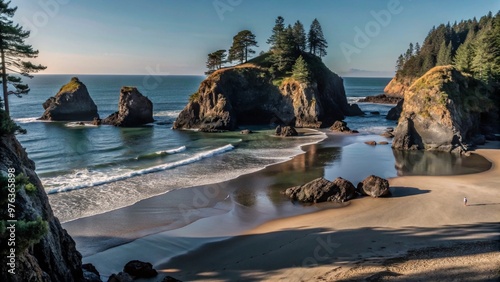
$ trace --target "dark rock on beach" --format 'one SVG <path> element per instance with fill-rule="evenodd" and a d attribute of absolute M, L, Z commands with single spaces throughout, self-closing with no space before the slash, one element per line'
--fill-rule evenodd
<path fill-rule="evenodd" d="M 298 133 L 294 127 L 290 126 L 278 126 L 275 131 L 275 133 L 277 136 L 286 137 L 294 136 L 298 136 Z"/>
<path fill-rule="evenodd" d="M 152 264 L 148 262 L 144 262 L 137 260 L 132 260 L 134 261 L 129 261 L 124 267 L 123 271 L 127 273 L 136 278 L 150 278 L 154 277 L 158 275 L 157 271 L 153 268 Z"/>
<path fill-rule="evenodd" d="M 123 127 L 131 127 L 138 126 L 154 122 L 153 115 L 153 104 L 148 98 L 144 96 L 134 87 L 122 87 L 120 91 L 120 95 L 118 107 L 118 111 L 112 114 L 102 121 L 103 124 L 106 124 Z"/>
<path fill-rule="evenodd" d="M 289 188 L 285 191 L 285 195 L 292 199 L 292 200 L 307 203 L 317 203 L 329 201 L 342 202 L 347 201 L 355 197 L 356 194 L 354 185 L 348 181 L 339 177 L 332 182 L 323 178 L 319 178 L 303 185 Z"/>
<path fill-rule="evenodd" d="M 97 107 L 91 97 L 86 87 L 77 77 L 73 77 L 70 82 L 63 86 L 55 96 L 50 98 L 43 103 L 43 107 L 45 111 L 40 119 L 42 120 L 61 121 L 91 121 L 95 118 L 99 118 Z"/>
<path fill-rule="evenodd" d="M 345 133 L 353 133 L 353 132 L 348 126 L 347 128 L 347 123 L 343 121 L 336 121 L 330 128 L 331 131 Z"/>
<path fill-rule="evenodd" d="M 107 281 L 108 282 L 131 282 L 133 281 L 133 277 L 129 274 L 125 272 L 120 272 L 117 274 L 112 274 Z"/>
<path fill-rule="evenodd" d="M 102 282 L 102 280 L 100 278 L 100 274 L 95 267 L 95 266 L 89 263 L 82 265 L 83 273 L 85 281 L 86 282 Z"/>
<path fill-rule="evenodd" d="M 163 282 L 182 282 L 182 281 L 170 276 L 166 276 L 162 281 Z"/>
<path fill-rule="evenodd" d="M 377 144 L 377 142 L 375 141 L 365 141 L 364 143 L 371 146 L 376 146 Z"/>
<path fill-rule="evenodd" d="M 390 196 L 391 194 L 389 187 L 389 183 L 387 180 L 374 175 L 370 175 L 357 185 L 357 191 L 361 194 L 370 196 L 375 198 L 379 197 Z"/>

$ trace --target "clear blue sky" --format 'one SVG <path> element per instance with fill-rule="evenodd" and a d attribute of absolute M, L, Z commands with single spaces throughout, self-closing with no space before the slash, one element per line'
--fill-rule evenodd
<path fill-rule="evenodd" d="M 300 20 L 307 28 L 315 17 L 321 22 L 329 47 L 324 62 L 334 71 L 344 75 L 391 76 L 397 56 L 406 50 L 409 43 L 423 40 L 432 26 L 442 23 L 458 21 L 484 15 L 489 11 L 497 12 L 500 8 L 500 0 L 419 0 L 311 0 L 307 1 L 289 0 L 191 0 L 140 1 L 134 0 L 13 0 L 11 5 L 19 7 L 14 20 L 33 32 L 29 42 L 41 52 L 37 61 L 49 67 L 42 73 L 86 74 L 203 74 L 207 54 L 218 49 L 229 49 L 234 34 L 243 29 L 249 29 L 256 34 L 259 45 L 258 51 L 270 48 L 265 42 L 270 35 L 276 16 L 283 16 L 287 24 Z M 361 29 L 365 34 L 368 27 L 367 40 L 355 42 L 357 31 Z M 390 19 L 383 17 L 378 22 L 373 14 L 380 13 L 386 15 L 390 14 Z"/>

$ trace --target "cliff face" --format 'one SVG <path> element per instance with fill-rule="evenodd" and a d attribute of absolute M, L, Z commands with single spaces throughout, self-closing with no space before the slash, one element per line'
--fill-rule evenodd
<path fill-rule="evenodd" d="M 315 128 L 331 126 L 334 121 L 343 119 L 349 110 L 342 79 L 325 67 L 309 82 L 300 82 L 292 78 L 286 78 L 278 87 L 273 84 L 271 76 L 267 69 L 247 64 L 214 72 L 202 82 L 197 92 L 192 95 L 188 104 L 178 117 L 173 127 L 177 129 L 198 129 L 206 131 L 231 130 L 237 129 L 239 125 L 250 124 L 268 124 L 275 123 Z"/>
<path fill-rule="evenodd" d="M 86 86 L 75 77 L 73 77 L 69 83 L 63 86 L 55 96 L 48 99 L 43 105 L 45 111 L 40 119 L 44 120 L 65 121 L 90 121 L 95 118 L 99 118 L 96 105 L 90 96 Z"/>
<path fill-rule="evenodd" d="M 15 169 L 15 174 L 23 173 L 32 185 L 21 187 L 16 194 L 15 203 L 15 218 L 20 222 L 43 222 L 36 227 L 27 225 L 23 228 L 16 225 L 16 258 L 15 275 L 8 272 L 11 268 L 8 264 L 10 260 L 7 256 L 10 252 L 11 247 L 7 247 L 7 241 L 10 233 L 4 229 L 0 237 L 1 250 L 0 267 L 2 275 L 2 281 L 83 281 L 83 275 L 81 264 L 81 256 L 75 247 L 75 242 L 61 226 L 58 220 L 53 214 L 46 194 L 40 181 L 35 172 L 34 163 L 30 160 L 22 147 L 13 135 L 0 136 L 0 173 L 5 180 L 9 169 Z M 2 222 L 8 218 L 6 213 L 7 203 L 2 208 Z M 30 240 L 34 240 L 35 244 L 23 250 L 22 245 Z M 6 187 L 2 187 L 2 194 L 6 192 Z M 37 237 L 39 230 L 41 238 Z"/>
<path fill-rule="evenodd" d="M 440 66 L 432 69 L 414 83 L 405 94 L 402 113 L 397 127 L 394 132 L 393 148 L 407 150 L 415 150 L 419 149 L 443 151 L 456 151 L 461 152 L 467 150 L 468 144 L 473 144 L 475 140 L 482 139 L 479 131 L 481 120 L 494 106 L 487 96 L 488 91 L 482 83 L 456 70 L 451 66 Z"/>
<path fill-rule="evenodd" d="M 414 78 L 398 78 L 394 77 L 385 88 L 384 91 L 388 96 L 403 98 L 405 94 L 416 79 Z"/>

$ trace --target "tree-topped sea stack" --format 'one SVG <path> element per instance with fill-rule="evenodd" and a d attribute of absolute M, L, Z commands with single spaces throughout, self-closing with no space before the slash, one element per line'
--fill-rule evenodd
<path fill-rule="evenodd" d="M 70 82 L 63 86 L 55 96 L 48 99 L 43 105 L 45 111 L 40 120 L 66 121 L 91 121 L 95 118 L 99 118 L 96 105 L 90 96 L 86 86 L 76 77 L 73 77 Z"/>
<path fill-rule="evenodd" d="M 154 121 L 153 116 L 153 105 L 151 101 L 140 93 L 136 87 L 122 87 L 120 91 L 120 95 L 118 108 L 118 112 L 112 114 L 103 120 L 103 124 L 125 127 L 131 127 L 138 126 L 150 123 Z"/>
<path fill-rule="evenodd" d="M 405 100 L 399 123 L 394 132 L 393 148 L 407 150 L 422 150 L 453 151 L 461 152 L 467 150 L 468 144 L 473 144 L 475 140 L 484 139 L 480 134 L 480 128 L 481 122 L 496 105 L 488 98 L 488 89 L 482 82 L 469 75 L 462 73 L 451 66 L 440 66 L 432 69 L 414 83 L 405 94 Z"/>

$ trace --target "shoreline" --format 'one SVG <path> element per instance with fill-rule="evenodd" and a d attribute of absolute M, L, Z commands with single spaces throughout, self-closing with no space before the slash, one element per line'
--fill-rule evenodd
<path fill-rule="evenodd" d="M 311 216 L 334 211 L 344 214 L 354 206 L 358 206 L 369 199 L 357 199 L 350 202 L 348 206 L 340 209 L 331 209 L 331 206 L 325 207 L 321 205 L 302 207 L 298 213 L 295 205 L 295 214 L 285 209 L 280 219 L 266 218 L 265 212 L 255 212 L 248 214 L 249 208 L 244 205 L 236 204 L 231 207 L 227 197 L 235 197 L 230 193 L 225 198 L 219 199 L 217 208 L 209 209 L 204 209 L 204 212 L 213 213 L 208 217 L 200 218 L 182 227 L 167 231 L 161 230 L 162 227 L 153 234 L 140 234 L 135 238 L 130 238 L 117 246 L 104 250 L 89 256 L 84 256 L 84 261 L 93 263 L 104 276 L 108 276 L 113 272 L 118 272 L 126 261 L 115 262 L 111 263 L 105 258 L 114 257 L 121 257 L 133 259 L 142 259 L 154 262 L 154 266 L 167 265 L 170 259 L 176 260 L 185 256 L 189 257 L 198 250 L 217 243 L 224 244 L 251 231 L 276 222 L 294 220 L 303 216 L 311 215 Z M 297 169 L 297 164 L 307 166 L 305 162 L 313 164 L 315 160 L 306 161 L 308 153 L 311 148 L 315 151 L 315 145 L 305 145 L 301 148 L 307 151 L 281 163 L 271 165 L 264 169 L 231 181 L 236 182 L 228 186 L 244 185 L 255 175 L 260 175 L 274 167 L 278 171 L 285 169 Z M 122 220 L 126 222 L 137 222 L 134 213 L 128 215 L 126 211 L 145 212 L 144 208 L 156 210 L 155 202 L 145 200 L 144 205 L 140 205 L 133 208 L 124 208 Z M 355 139 L 373 137 L 369 135 L 333 135 L 341 138 L 327 139 L 341 146 L 353 143 Z M 102 217 L 102 222 L 97 222 L 97 226 L 103 226 L 110 222 L 116 223 L 121 222 L 119 218 L 107 215 Z M 209 230 L 212 226 L 219 224 L 223 220 L 222 228 L 215 230 Z M 193 193 L 193 188 L 179 190 L 191 190 L 191 197 L 199 195 L 201 190 Z M 95 229 L 96 222 L 91 220 L 86 223 L 91 225 L 91 229 Z M 151 221 L 155 222 L 160 226 L 164 226 L 157 218 L 153 217 Z M 85 224 L 85 220 L 76 221 L 78 225 Z M 153 198 L 160 203 L 161 195 Z M 203 189 L 211 185 L 206 185 L 194 188 Z M 106 266 L 100 269 L 100 263 Z M 140 253 L 134 250 L 143 249 Z M 220 182 L 218 188 L 223 188 Z M 151 249 L 148 245 L 157 247 Z M 90 241 L 95 237 L 89 236 Z M 76 236 L 77 241 L 82 239 Z M 161 245 L 160 251 L 156 248 Z M 177 277 L 182 280 L 187 278 Z M 266 185 L 265 182 L 258 185 Z M 193 211 L 187 211 L 188 215 Z M 119 237 L 123 234 L 115 234 Z"/>
<path fill-rule="evenodd" d="M 229 280 L 302 281 L 359 280 L 377 276 L 386 278 L 396 276 L 402 281 L 412 278 L 429 279 L 425 271 L 427 267 L 442 271 L 441 280 L 449 275 L 461 276 L 463 272 L 452 273 L 444 268 L 454 266 L 464 267 L 468 262 L 458 257 L 468 255 L 455 252 L 452 256 L 450 250 L 461 245 L 474 247 L 481 242 L 497 248 L 497 252 L 484 252 L 473 253 L 475 261 L 487 262 L 490 268 L 477 270 L 488 273 L 475 273 L 483 277 L 498 278 L 500 270 L 493 267 L 500 265 L 499 239 L 500 233 L 500 204 L 493 200 L 500 198 L 500 191 L 497 187 L 500 182 L 500 142 L 491 142 L 488 147 L 482 147 L 474 152 L 490 160 L 492 164 L 490 170 L 474 174 L 451 176 L 406 176 L 389 179 L 394 197 L 381 199 L 364 198 L 355 200 L 346 208 L 334 210 L 324 210 L 308 214 L 270 221 L 241 235 L 221 242 L 208 244 L 188 254 L 177 257 L 158 267 L 165 273 L 182 280 L 225 281 Z M 457 191 L 450 185 L 460 185 L 474 189 L 475 193 L 468 196 L 470 203 L 468 207 L 462 206 L 463 192 Z M 390 259 L 401 258 L 407 261 L 407 266 L 398 268 L 396 275 L 389 274 Z M 434 259 L 431 266 L 420 261 L 421 257 L 411 255 L 420 252 Z M 203 254 L 210 253 L 210 260 L 203 259 Z M 224 248 L 234 250 L 229 254 L 225 254 Z M 428 248 L 446 248 L 443 252 Z M 415 261 L 421 263 L 412 268 Z"/>

